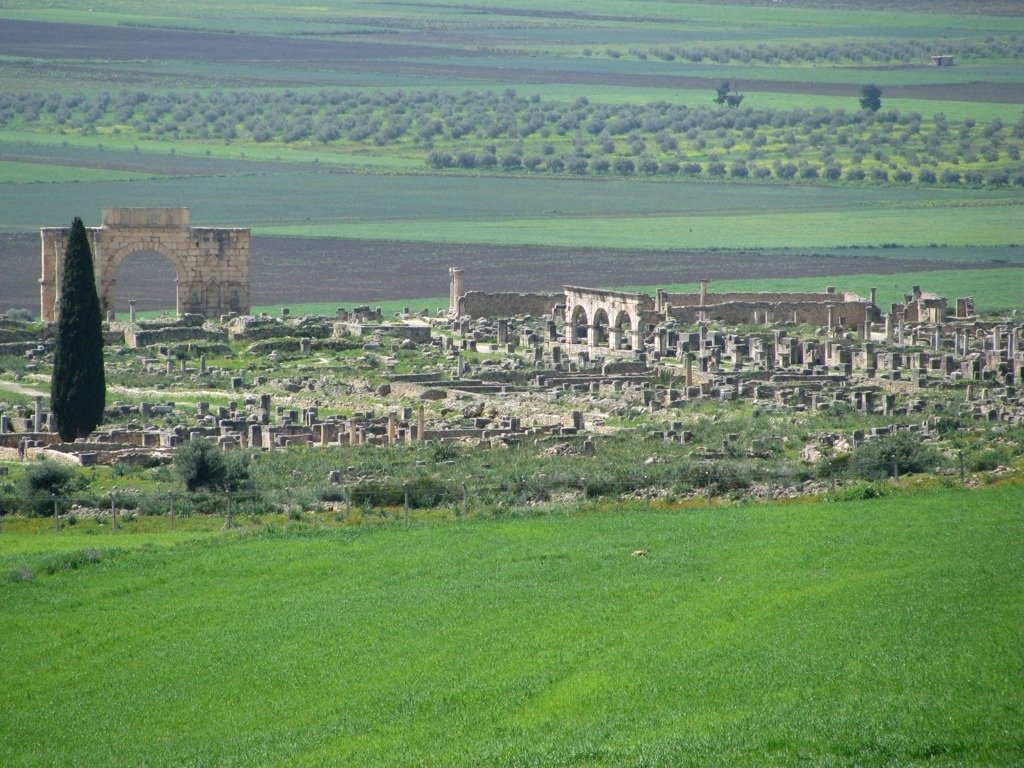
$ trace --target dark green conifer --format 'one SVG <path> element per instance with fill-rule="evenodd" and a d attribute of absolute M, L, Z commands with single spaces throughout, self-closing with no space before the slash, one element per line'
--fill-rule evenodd
<path fill-rule="evenodd" d="M 88 435 L 102 422 L 105 403 L 105 382 L 101 309 L 95 283 L 93 255 L 85 228 L 80 218 L 76 217 L 73 222 L 64 262 L 58 313 L 53 372 L 51 384 L 51 406 L 61 438 L 67 442 Z"/>

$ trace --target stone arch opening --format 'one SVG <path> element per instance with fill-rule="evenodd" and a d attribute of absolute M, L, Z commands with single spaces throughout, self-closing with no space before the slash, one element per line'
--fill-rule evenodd
<path fill-rule="evenodd" d="M 585 309 L 582 305 L 577 305 L 572 312 L 570 327 L 570 343 L 578 344 L 587 342 L 589 329 L 589 320 Z"/>
<path fill-rule="evenodd" d="M 592 346 L 598 346 L 607 345 L 609 340 L 609 335 L 610 321 L 607 312 L 602 308 L 594 312 Z"/>
<path fill-rule="evenodd" d="M 178 288 L 182 281 L 182 266 L 170 255 L 155 247 L 138 250 L 127 250 L 108 262 L 107 267 L 110 272 L 105 279 L 104 306 L 117 313 L 119 318 L 127 317 L 131 308 L 129 302 L 134 302 L 134 310 L 140 312 L 160 310 L 175 313 L 179 306 Z"/>
<path fill-rule="evenodd" d="M 632 334 L 633 326 L 632 320 L 628 312 L 620 311 L 616 317 L 615 326 L 615 336 L 616 344 L 615 348 L 623 350 L 631 350 L 633 346 Z"/>

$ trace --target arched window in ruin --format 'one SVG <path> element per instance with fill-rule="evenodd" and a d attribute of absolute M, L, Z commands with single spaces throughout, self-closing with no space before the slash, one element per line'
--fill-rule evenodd
<path fill-rule="evenodd" d="M 593 336 L 591 346 L 607 346 L 609 339 L 609 333 L 610 322 L 607 312 L 603 309 L 599 309 L 594 313 L 593 328 Z"/>
<path fill-rule="evenodd" d="M 615 323 L 617 346 L 618 349 L 627 350 L 631 350 L 633 346 L 632 332 L 633 324 L 629 314 L 624 311 L 620 311 L 617 316 Z"/>
<path fill-rule="evenodd" d="M 589 321 L 586 311 L 583 306 L 577 304 L 572 313 L 570 329 L 570 343 L 577 344 L 587 343 L 589 330 Z"/>

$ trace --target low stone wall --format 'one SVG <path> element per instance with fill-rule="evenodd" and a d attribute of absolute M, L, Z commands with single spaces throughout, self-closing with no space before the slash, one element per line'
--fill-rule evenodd
<path fill-rule="evenodd" d="M 823 292 L 793 292 L 779 293 L 757 292 L 735 292 L 723 293 L 708 291 L 706 298 L 706 305 L 717 305 L 734 302 L 772 303 L 787 302 L 829 302 L 834 303 L 848 298 L 842 294 Z M 672 306 L 681 306 L 686 307 L 700 304 L 700 293 L 663 293 L 661 297 L 663 301 Z"/>
<path fill-rule="evenodd" d="M 333 334 L 337 337 L 347 334 L 358 337 L 369 336 L 377 333 L 396 338 L 407 339 L 415 343 L 426 344 L 431 341 L 431 327 L 424 325 L 385 324 L 336 323 Z"/>
<path fill-rule="evenodd" d="M 829 322 L 829 307 L 832 307 L 832 320 L 834 325 L 852 327 L 862 325 L 872 310 L 871 305 L 865 302 L 752 301 L 734 301 L 726 303 L 708 304 L 704 306 L 671 306 L 670 312 L 672 319 L 684 324 L 696 323 L 702 312 L 709 320 L 732 324 L 744 324 L 754 322 L 756 314 L 757 322 L 764 322 L 765 312 L 769 322 L 792 322 L 823 326 Z"/>
<path fill-rule="evenodd" d="M 124 332 L 124 341 L 130 347 L 137 348 L 170 342 L 203 340 L 214 341 L 225 341 L 227 337 L 225 331 L 216 331 L 198 327 L 168 327 L 156 329 L 143 329 L 126 326 Z"/>
<path fill-rule="evenodd" d="M 553 313 L 556 307 L 564 302 L 564 293 L 490 293 L 470 291 L 458 298 L 458 315 L 474 317 L 513 317 L 526 315 L 539 316 Z"/>

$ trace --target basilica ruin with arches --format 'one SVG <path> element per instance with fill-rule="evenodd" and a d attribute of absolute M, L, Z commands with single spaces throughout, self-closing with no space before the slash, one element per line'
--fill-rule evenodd
<path fill-rule="evenodd" d="M 101 226 L 86 228 L 94 256 L 97 289 L 104 315 L 109 316 L 115 305 L 118 268 L 124 259 L 135 253 L 155 252 L 165 257 L 174 267 L 177 313 L 216 317 L 231 313 L 246 314 L 250 309 L 250 285 L 249 262 L 250 230 L 239 228 L 198 228 L 190 226 L 189 208 L 103 208 Z M 54 322 L 59 304 L 62 267 L 71 228 L 41 228 L 40 316 L 44 322 Z"/>

